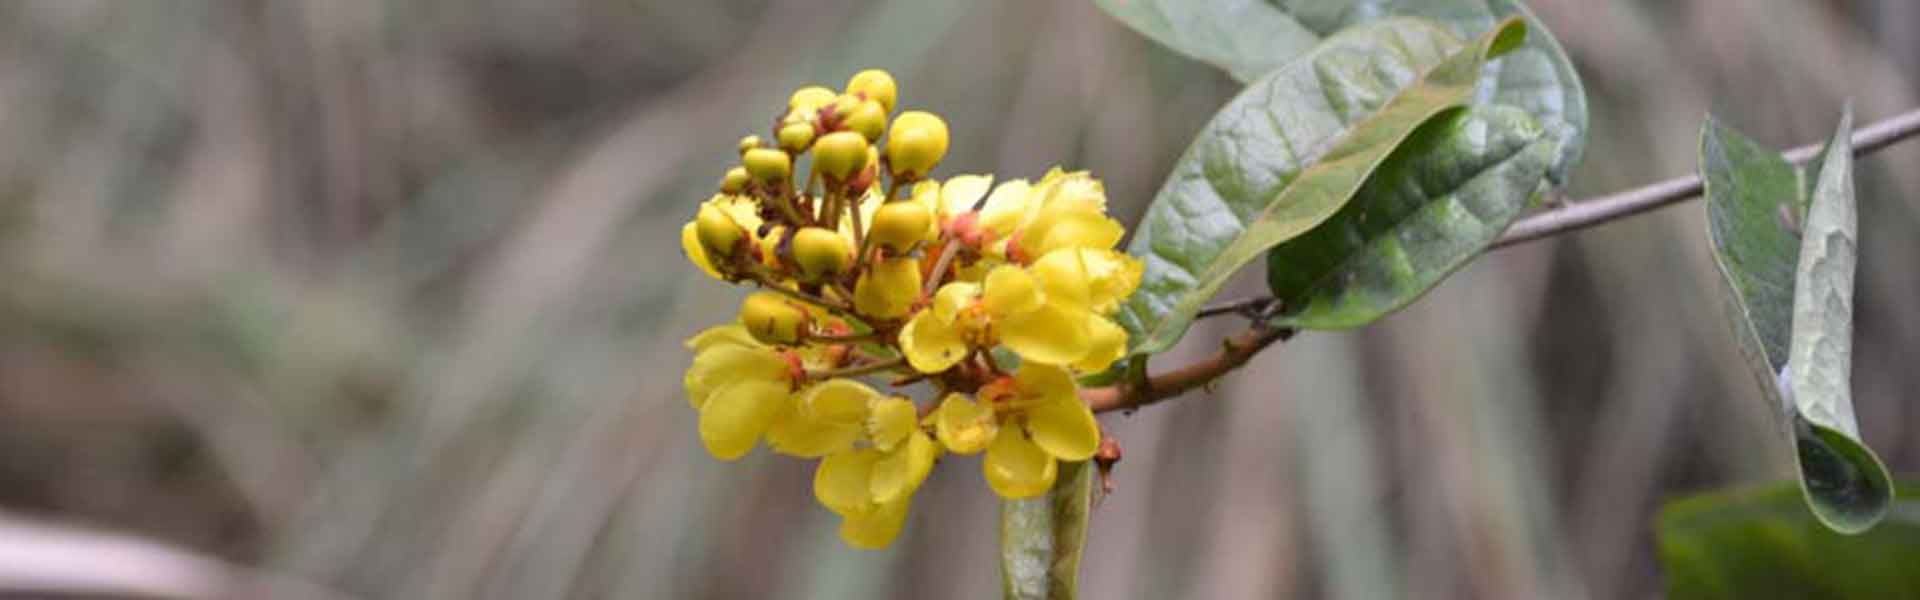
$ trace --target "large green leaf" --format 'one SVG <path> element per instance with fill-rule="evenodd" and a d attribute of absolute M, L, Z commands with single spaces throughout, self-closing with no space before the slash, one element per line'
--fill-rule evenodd
<path fill-rule="evenodd" d="M 1071 600 L 1077 596 L 1077 573 L 1087 532 L 1094 468 L 1086 462 L 1060 464 L 1058 477 L 1053 488 L 1045 495 L 1032 499 L 1003 501 L 1001 509 L 1001 565 L 1004 595 L 1011 600 Z"/>
<path fill-rule="evenodd" d="M 1796 169 L 1781 157 L 1709 118 L 1702 132 L 1701 163 L 1709 216 L 1709 231 L 1717 262 L 1730 294 L 1735 331 L 1768 403 L 1781 411 L 1783 429 L 1791 435 L 1807 501 L 1814 514 L 1836 531 L 1851 533 L 1868 529 L 1884 515 L 1891 498 L 1890 478 L 1878 458 L 1860 441 L 1850 399 L 1851 319 L 1856 230 L 1849 135 L 1850 111 L 1826 149 L 1804 170 Z"/>
<path fill-rule="evenodd" d="M 1795 484 L 1785 483 L 1760 489 L 1699 495 L 1671 502 L 1662 509 L 1657 526 L 1659 558 L 1666 574 L 1668 597 L 1679 599 L 1811 598 L 1844 599 L 1920 598 L 1920 531 L 1920 502 L 1901 500 L 1892 505 L 1886 524 L 1856 537 L 1829 532 L 1805 507 Z M 1911 483 L 1902 483 L 1902 497 L 1909 497 L 1916 490 Z"/>
<path fill-rule="evenodd" d="M 1251 82 L 1310 50 L 1321 41 L 1322 34 L 1311 30 L 1267 0 L 1097 0 L 1096 4 L 1137 31 L 1174 50 L 1224 69 L 1241 82 Z"/>
<path fill-rule="evenodd" d="M 1552 160 L 1555 145 L 1524 110 L 1495 104 L 1459 112 L 1424 125 L 1383 163 L 1347 206 L 1321 226 L 1268 252 L 1270 288 L 1286 309 L 1275 322 L 1284 326 L 1321 329 L 1358 327 L 1411 302 L 1490 245 L 1525 210 Z"/>
<path fill-rule="evenodd" d="M 1335 214 L 1388 155 L 1420 125 L 1471 100 L 1474 83 L 1486 60 L 1518 45 L 1525 37 L 1525 24 L 1513 18 L 1466 45 L 1431 21 L 1393 18 L 1345 31 L 1253 84 L 1226 105 L 1198 135 L 1152 203 L 1128 248 L 1146 264 L 1142 285 L 1120 312 L 1119 321 L 1128 328 L 1137 353 L 1154 353 L 1169 347 L 1184 334 L 1194 315 L 1238 269 L 1272 247 L 1301 235 Z"/>
<path fill-rule="evenodd" d="M 1550 174 L 1552 182 L 1562 185 L 1583 151 L 1588 119 L 1585 91 L 1564 49 L 1532 12 L 1517 0 L 1095 0 L 1098 5 L 1134 29 L 1176 51 L 1225 69 L 1241 82 L 1252 82 L 1310 50 L 1313 40 L 1362 24 L 1397 15 L 1439 20 L 1461 37 L 1478 36 L 1506 17 L 1518 16 L 1526 19 L 1530 32 L 1527 44 L 1488 66 L 1481 78 L 1475 100 L 1518 106 L 1533 115 L 1559 144 Z"/>

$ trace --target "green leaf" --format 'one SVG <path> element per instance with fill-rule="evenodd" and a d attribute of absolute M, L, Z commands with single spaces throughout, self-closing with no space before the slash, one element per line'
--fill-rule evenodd
<path fill-rule="evenodd" d="M 1239 81 L 1250 83 L 1312 49 L 1314 40 L 1353 27 L 1392 16 L 1429 18 L 1441 22 L 1462 38 L 1480 35 L 1507 17 L 1524 17 L 1531 34 L 1526 44 L 1490 65 L 1482 75 L 1476 102 L 1514 105 L 1531 113 L 1559 144 L 1549 177 L 1557 185 L 1564 185 L 1569 171 L 1583 152 L 1588 119 L 1585 91 L 1578 75 L 1563 48 L 1534 14 L 1517 0 L 1095 0 L 1099 6 L 1135 30 L 1176 51 L 1225 69 Z"/>
<path fill-rule="evenodd" d="M 1151 205 L 1129 246 L 1129 253 L 1143 259 L 1146 271 L 1140 288 L 1121 309 L 1118 320 L 1128 329 L 1137 354 L 1167 349 L 1183 335 L 1193 317 L 1233 273 L 1265 251 L 1319 225 L 1343 207 L 1377 166 L 1420 125 L 1467 102 L 1484 61 L 1516 46 L 1526 35 L 1524 22 L 1513 18 L 1467 45 L 1430 21 L 1392 18 L 1335 35 L 1308 54 L 1261 79 L 1228 103 L 1197 136 Z"/>
<path fill-rule="evenodd" d="M 1063 463 L 1054 486 L 1047 494 L 1032 499 L 1003 501 L 1001 509 L 1001 567 L 1004 595 L 1011 600 L 1071 600 L 1076 597 L 1078 568 L 1086 536 L 1091 499 L 1094 468 L 1087 462 Z"/>
<path fill-rule="evenodd" d="M 1098 6 L 1142 34 L 1174 50 L 1224 69 L 1241 82 L 1251 82 L 1310 50 L 1322 40 L 1322 34 L 1309 30 L 1279 7 L 1266 0 L 1095 0 Z"/>
<path fill-rule="evenodd" d="M 1759 489 L 1698 495 L 1669 503 L 1662 509 L 1657 526 L 1659 558 L 1665 572 L 1669 598 L 1800 598 L 1853 599 L 1910 598 L 1920 594 L 1920 530 L 1920 502 L 1901 500 L 1893 505 L 1887 523 L 1861 535 L 1849 536 L 1828 531 L 1805 507 L 1795 484 L 1784 483 Z M 1902 497 L 1910 497 L 1915 490 L 1911 483 L 1901 483 Z"/>
<path fill-rule="evenodd" d="M 1527 208 L 1554 155 L 1555 145 L 1524 110 L 1505 106 L 1482 106 L 1438 119 L 1420 128 L 1380 166 L 1345 208 L 1319 227 L 1268 252 L 1268 285 L 1287 311 L 1273 322 L 1285 326 L 1316 329 L 1352 328 L 1368 323 L 1410 303 L 1485 249 Z"/>
<path fill-rule="evenodd" d="M 1779 156 L 1709 118 L 1702 132 L 1701 162 L 1714 254 L 1731 298 L 1735 332 L 1762 389 L 1762 398 L 1781 412 L 1784 431 L 1792 438 L 1806 500 L 1816 517 L 1837 532 L 1856 533 L 1871 527 L 1884 515 L 1891 500 L 1891 480 L 1880 460 L 1860 441 L 1850 398 L 1852 286 L 1856 262 L 1856 220 L 1851 182 L 1850 110 L 1830 143 L 1807 169 L 1799 171 Z"/>

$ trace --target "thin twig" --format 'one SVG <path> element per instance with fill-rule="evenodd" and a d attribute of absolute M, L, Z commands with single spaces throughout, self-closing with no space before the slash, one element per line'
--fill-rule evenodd
<path fill-rule="evenodd" d="M 940 254 L 936 260 L 923 289 L 923 295 L 929 295 L 937 289 L 956 256 L 959 250 L 960 243 L 950 232 L 942 231 L 941 240 L 945 243 Z M 977 213 L 983 209 L 986 202 L 992 195 L 993 190 L 989 189 L 976 199 L 969 211 Z M 945 194 L 944 186 L 940 193 Z"/>
<path fill-rule="evenodd" d="M 1525 218 L 1515 224 L 1489 248 L 1501 248 L 1595 226 L 1678 203 L 1699 196 L 1702 190 L 1702 182 L 1697 174 L 1672 178 L 1624 191 L 1575 202 Z M 1855 131 L 1851 138 L 1855 155 L 1867 155 L 1920 133 L 1920 109 L 1915 109 L 1868 125 Z M 1207 306 L 1195 318 L 1244 313 L 1244 307 L 1271 298 L 1250 298 Z M 1793 148 L 1782 154 L 1792 163 L 1802 164 L 1814 157 L 1823 145 L 1816 143 Z"/>
<path fill-rule="evenodd" d="M 752 279 L 760 288 L 778 293 L 799 301 L 820 307 L 845 317 L 857 318 L 851 306 L 846 303 L 783 286 L 761 273 L 754 273 Z"/>
<path fill-rule="evenodd" d="M 1172 371 L 1148 377 L 1145 385 L 1119 384 L 1104 387 L 1081 389 L 1080 396 L 1096 413 L 1120 410 L 1130 410 L 1179 396 L 1195 388 L 1204 386 L 1226 373 L 1238 368 L 1268 346 L 1292 337 L 1294 330 L 1269 326 L 1263 322 L 1256 322 L 1247 329 L 1226 339 L 1218 351 L 1204 359 Z"/>
<path fill-rule="evenodd" d="M 1526 218 L 1512 226 L 1505 235 L 1491 246 L 1498 248 L 1543 238 L 1646 212 L 1696 197 L 1701 193 L 1702 183 L 1697 174 L 1674 178 L 1626 191 L 1578 202 Z M 1867 155 L 1920 133 L 1920 109 L 1915 109 L 1868 125 L 1855 131 L 1851 139 L 1855 155 Z M 1783 153 L 1790 162 L 1801 164 L 1813 158 L 1823 145 L 1816 143 L 1795 148 Z"/>

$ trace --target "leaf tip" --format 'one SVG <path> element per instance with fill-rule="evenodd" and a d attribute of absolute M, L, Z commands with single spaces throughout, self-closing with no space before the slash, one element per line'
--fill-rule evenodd
<path fill-rule="evenodd" d="M 1514 15 L 1502 20 L 1495 28 L 1495 32 L 1491 38 L 1486 53 L 1488 59 L 1500 56 L 1517 48 L 1525 42 L 1527 35 L 1527 25 L 1524 19 L 1518 15 Z"/>
<path fill-rule="evenodd" d="M 1886 515 L 1893 499 L 1893 484 L 1884 464 L 1869 448 L 1840 431 L 1807 421 L 1807 426 L 1796 434 L 1796 459 L 1800 472 L 1801 487 L 1810 510 L 1823 525 L 1838 533 L 1850 535 L 1862 533 L 1879 523 Z"/>

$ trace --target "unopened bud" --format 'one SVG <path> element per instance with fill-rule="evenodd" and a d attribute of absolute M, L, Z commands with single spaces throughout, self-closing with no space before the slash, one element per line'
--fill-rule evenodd
<path fill-rule="evenodd" d="M 846 93 L 880 102 L 884 112 L 891 112 L 896 103 L 897 95 L 896 82 L 887 71 L 876 69 L 868 69 L 855 74 L 846 85 Z"/>
<path fill-rule="evenodd" d="M 860 134 L 849 131 L 841 131 L 822 136 L 814 146 L 815 164 L 822 174 L 835 181 L 844 180 L 867 165 L 868 153 L 868 143 Z"/>
<path fill-rule="evenodd" d="M 750 178 L 744 167 L 736 166 L 729 169 L 722 178 L 720 185 L 720 191 L 724 194 L 737 194 L 743 191 Z"/>
<path fill-rule="evenodd" d="M 782 149 L 791 154 L 798 154 L 805 151 L 813 142 L 815 134 L 814 128 L 810 123 L 801 122 L 788 124 L 781 127 L 778 133 L 779 144 Z"/>
<path fill-rule="evenodd" d="M 743 302 L 739 314 L 739 320 L 756 339 L 769 344 L 793 344 L 798 342 L 805 331 L 810 319 L 806 311 L 778 293 L 766 291 L 751 293 Z"/>
<path fill-rule="evenodd" d="M 923 176 L 942 160 L 948 148 L 948 129 L 943 120 L 932 114 L 919 111 L 909 111 L 900 115 L 894 122 L 888 135 L 887 156 L 891 169 L 896 175 Z"/>
<path fill-rule="evenodd" d="M 851 245 L 845 237 L 835 232 L 819 227 L 805 227 L 795 233 L 791 249 L 793 258 L 803 277 L 810 280 L 817 280 L 844 272 L 851 266 L 853 255 Z"/>
<path fill-rule="evenodd" d="M 927 207 L 919 202 L 905 201 L 888 203 L 879 207 L 874 214 L 872 226 L 868 233 L 871 240 L 883 247 L 896 252 L 901 252 L 926 239 L 931 227 L 932 217 Z"/>
<path fill-rule="evenodd" d="M 791 173 L 791 160 L 789 155 L 782 150 L 765 148 L 756 148 L 746 152 L 743 158 L 744 168 L 756 180 L 767 183 L 775 183 L 787 179 Z"/>

